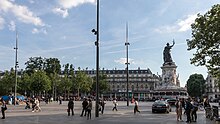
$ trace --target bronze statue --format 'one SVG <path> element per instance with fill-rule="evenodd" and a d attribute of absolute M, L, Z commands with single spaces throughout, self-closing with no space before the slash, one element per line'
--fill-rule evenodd
<path fill-rule="evenodd" d="M 173 47 L 175 43 L 173 39 L 173 43 L 171 46 L 168 42 L 166 45 L 164 49 L 163 54 L 164 63 L 168 63 L 166 62 L 170 63 L 168 62 L 174 62 L 172 60 L 170 51 L 172 47 Z"/>

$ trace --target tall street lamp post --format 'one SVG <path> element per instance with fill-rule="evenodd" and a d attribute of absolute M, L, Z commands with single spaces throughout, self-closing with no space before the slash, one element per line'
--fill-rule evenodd
<path fill-rule="evenodd" d="M 92 31 L 94 34 L 95 36 L 96 34 L 96 39 L 95 44 L 97 49 L 96 54 L 96 98 L 95 113 L 95 117 L 99 117 L 99 109 L 98 111 L 99 107 L 99 0 L 97 0 L 97 26 L 96 30 L 94 29 L 92 29 Z"/>
<path fill-rule="evenodd" d="M 18 49 L 18 39 L 17 30 L 16 33 L 16 47 L 14 48 L 16 52 L 15 57 L 15 87 L 14 100 L 14 105 L 16 105 L 16 101 L 17 87 L 17 74 L 18 62 L 17 58 L 18 54 L 17 55 Z"/>
<path fill-rule="evenodd" d="M 127 60 L 125 64 L 127 65 L 126 69 L 127 75 L 127 91 L 126 89 L 127 95 L 127 106 L 129 106 L 129 94 L 128 89 L 129 79 L 129 75 L 128 64 L 129 66 L 128 57 L 128 45 L 130 45 L 128 41 L 128 24 L 126 24 L 126 40 L 125 44 L 126 48 L 126 56 Z"/>

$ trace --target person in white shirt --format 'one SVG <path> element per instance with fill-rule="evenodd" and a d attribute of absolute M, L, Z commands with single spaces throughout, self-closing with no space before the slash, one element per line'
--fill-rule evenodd
<path fill-rule="evenodd" d="M 117 112 L 117 106 L 118 104 L 115 98 L 113 101 L 113 107 L 112 111 L 116 110 Z"/>
<path fill-rule="evenodd" d="M 135 115 L 137 111 L 138 112 L 140 113 L 140 112 L 138 108 L 138 101 L 136 99 L 135 102 L 134 101 L 135 104 L 134 109 L 134 113 Z"/>

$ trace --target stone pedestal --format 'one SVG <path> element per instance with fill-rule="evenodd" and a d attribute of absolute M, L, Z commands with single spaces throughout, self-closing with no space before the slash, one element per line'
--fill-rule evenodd
<path fill-rule="evenodd" d="M 166 64 L 165 62 L 161 68 L 162 70 L 162 83 L 164 84 L 161 84 L 166 86 L 169 85 L 173 86 L 171 85 L 179 86 L 179 83 L 178 78 L 176 74 L 176 69 L 177 67 L 174 62 L 167 62 Z"/>

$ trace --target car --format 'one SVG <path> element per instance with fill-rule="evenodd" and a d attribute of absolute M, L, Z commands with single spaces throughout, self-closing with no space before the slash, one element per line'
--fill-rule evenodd
<path fill-rule="evenodd" d="M 158 112 L 162 112 L 167 113 L 171 112 L 171 108 L 170 104 L 166 101 L 162 100 L 156 100 L 152 105 L 152 113 Z"/>
<path fill-rule="evenodd" d="M 177 100 L 175 99 L 171 99 L 173 98 L 169 99 L 164 100 L 169 103 L 171 106 L 175 106 L 175 104 Z"/>

